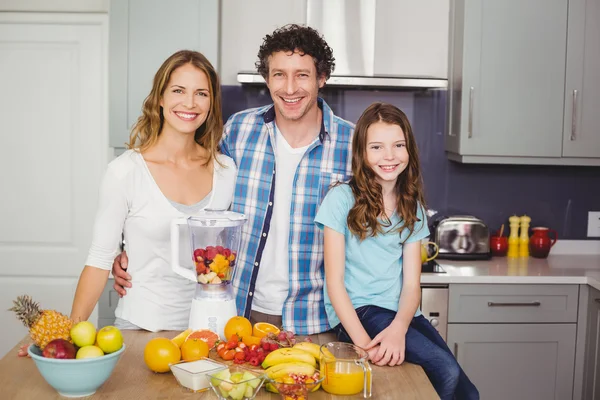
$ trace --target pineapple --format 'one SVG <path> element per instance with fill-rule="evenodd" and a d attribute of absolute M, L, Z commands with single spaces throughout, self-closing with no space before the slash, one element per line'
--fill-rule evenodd
<path fill-rule="evenodd" d="M 18 296 L 13 302 L 14 306 L 8 311 L 14 311 L 19 319 L 29 330 L 31 338 L 39 348 L 43 350 L 48 343 L 53 340 L 59 338 L 71 341 L 70 334 L 70 330 L 72 326 L 72 321 L 64 315 L 54 310 L 42 310 L 37 302 L 34 302 L 29 295 Z"/>

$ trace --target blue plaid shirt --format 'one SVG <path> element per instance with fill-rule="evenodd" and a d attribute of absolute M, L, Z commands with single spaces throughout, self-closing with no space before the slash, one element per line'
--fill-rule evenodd
<path fill-rule="evenodd" d="M 299 164 L 294 179 L 291 210 L 289 245 L 289 291 L 282 310 L 283 328 L 301 335 L 320 333 L 330 329 L 325 311 L 323 293 L 324 277 L 323 234 L 314 223 L 316 212 L 330 185 L 335 182 L 349 180 L 351 173 L 351 140 L 354 128 L 353 124 L 335 116 L 327 104 L 319 97 L 318 104 L 322 111 L 323 117 L 319 140 L 310 145 Z M 249 318 L 255 284 L 271 222 L 275 189 L 274 185 L 276 170 L 274 149 L 275 137 L 275 107 L 271 105 L 243 111 L 230 117 L 226 124 L 220 150 L 235 161 L 238 171 L 237 181 L 231 210 L 248 215 L 248 220 L 243 229 L 233 284 L 236 294 L 238 313 Z"/>

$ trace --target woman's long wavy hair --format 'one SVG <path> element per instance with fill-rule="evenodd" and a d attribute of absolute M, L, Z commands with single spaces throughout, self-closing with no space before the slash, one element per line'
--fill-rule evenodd
<path fill-rule="evenodd" d="M 398 176 L 395 186 L 397 200 L 396 211 L 403 221 L 396 229 L 399 234 L 405 229 L 409 229 L 409 236 L 413 233 L 415 224 L 418 220 L 417 215 L 417 208 L 420 204 L 425 208 L 422 179 L 417 146 L 414 137 L 411 126 L 405 114 L 393 105 L 379 102 L 371 105 L 364 111 L 357 123 L 352 144 L 352 168 L 353 176 L 349 182 L 356 202 L 348 214 L 347 221 L 350 231 L 362 240 L 383 233 L 383 227 L 391 227 L 391 222 L 385 213 L 383 200 L 382 187 L 378 182 L 376 172 L 367 164 L 367 151 L 368 129 L 373 123 L 382 122 L 400 126 L 404 134 L 409 158 L 407 168 Z M 381 218 L 383 222 L 377 219 Z"/>
<path fill-rule="evenodd" d="M 195 51 L 183 50 L 175 53 L 165 60 L 155 75 L 151 91 L 144 101 L 141 115 L 132 129 L 128 149 L 135 149 L 142 152 L 153 146 L 157 142 L 163 127 L 164 120 L 163 111 L 160 102 L 173 71 L 186 64 L 191 64 L 206 74 L 209 83 L 210 97 L 210 109 L 206 120 L 196 131 L 194 140 L 208 152 L 207 164 L 212 160 L 218 150 L 218 146 L 223 133 L 223 124 L 221 106 L 221 92 L 219 78 L 214 68 L 205 56 Z"/>

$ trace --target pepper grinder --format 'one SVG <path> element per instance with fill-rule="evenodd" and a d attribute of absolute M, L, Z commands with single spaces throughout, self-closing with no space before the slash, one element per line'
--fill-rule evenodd
<path fill-rule="evenodd" d="M 515 258 L 519 256 L 519 231 L 520 217 L 514 215 L 509 218 L 509 222 L 510 230 L 508 241 L 508 248 L 507 257 Z"/>
<path fill-rule="evenodd" d="M 532 219 L 526 215 L 523 215 L 520 219 L 520 227 L 521 231 L 519 241 L 519 257 L 529 257 L 529 226 Z"/>

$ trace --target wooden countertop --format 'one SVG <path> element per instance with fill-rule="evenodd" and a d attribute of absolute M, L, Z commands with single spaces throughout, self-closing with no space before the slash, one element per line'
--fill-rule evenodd
<path fill-rule="evenodd" d="M 146 367 L 143 360 L 143 350 L 149 339 L 156 337 L 175 337 L 175 332 L 161 332 L 157 333 L 134 331 L 122 331 L 127 347 L 111 376 L 93 396 L 85 398 L 94 400 L 123 399 L 129 400 L 138 399 L 216 399 L 216 395 L 211 390 L 201 393 L 194 393 L 180 386 L 171 373 L 155 374 Z M 14 400 L 63 399 L 40 375 L 32 359 L 17 356 L 17 349 L 24 344 L 31 342 L 27 337 L 0 360 L 0 398 Z M 421 367 L 407 362 L 396 367 L 383 367 L 373 366 L 373 399 L 381 400 L 401 398 L 407 400 L 426 400 L 439 398 Z M 332 396 L 321 389 L 309 395 L 310 400 L 360 399 L 362 395 L 350 396 Z M 279 400 L 281 396 L 261 389 L 255 399 L 259 400 Z M 313 342 L 320 343 L 335 341 L 335 337 L 330 334 L 312 336 Z"/>

